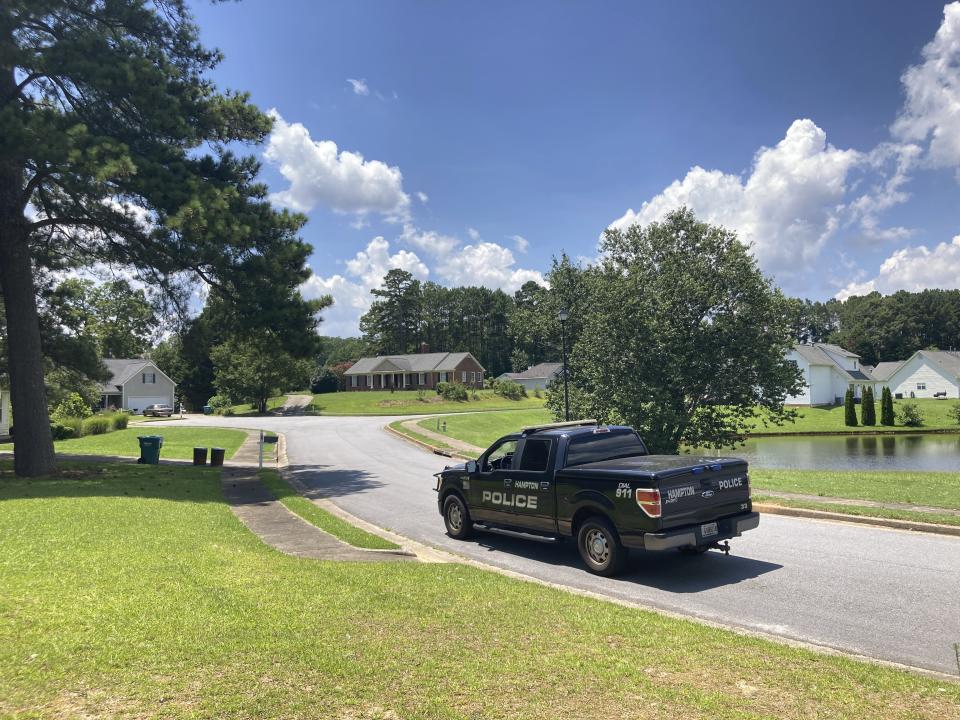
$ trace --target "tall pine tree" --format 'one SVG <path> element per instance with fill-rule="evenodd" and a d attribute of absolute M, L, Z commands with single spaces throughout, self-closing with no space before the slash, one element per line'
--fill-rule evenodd
<path fill-rule="evenodd" d="M 864 426 L 876 426 L 876 412 L 874 395 L 872 388 L 868 386 L 864 389 L 861 406 L 861 424 Z"/>
<path fill-rule="evenodd" d="M 844 406 L 845 425 L 850 426 L 858 426 L 855 404 L 854 392 L 852 388 L 848 388 L 845 395 Z"/>

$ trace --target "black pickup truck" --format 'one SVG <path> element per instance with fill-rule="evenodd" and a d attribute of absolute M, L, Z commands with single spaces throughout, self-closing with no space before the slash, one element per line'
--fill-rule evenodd
<path fill-rule="evenodd" d="M 573 536 L 586 567 L 593 573 L 610 576 L 621 570 L 631 547 L 652 550 L 677 549 L 695 554 L 713 548 L 729 551 L 729 543 L 719 543 L 758 526 L 760 516 L 752 510 L 747 463 L 739 459 L 649 454 L 639 435 L 630 427 L 597 425 L 596 420 L 531 427 L 499 439 L 475 461 L 449 467 L 437 475 L 438 506 L 451 538 L 466 539 L 476 526 L 558 539 Z"/>

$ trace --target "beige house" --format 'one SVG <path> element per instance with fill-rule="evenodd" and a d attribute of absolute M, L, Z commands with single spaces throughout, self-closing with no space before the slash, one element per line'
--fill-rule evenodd
<path fill-rule="evenodd" d="M 157 404 L 165 404 L 175 408 L 175 383 L 150 360 L 142 359 L 104 359 L 104 363 L 111 374 L 110 379 L 101 385 L 101 407 L 129 410 L 134 413 L 141 413 L 146 406 Z"/>
<path fill-rule="evenodd" d="M 5 436 L 9 434 L 9 430 L 11 417 L 10 398 L 10 394 L 8 390 L 0 388 L 0 436 Z"/>

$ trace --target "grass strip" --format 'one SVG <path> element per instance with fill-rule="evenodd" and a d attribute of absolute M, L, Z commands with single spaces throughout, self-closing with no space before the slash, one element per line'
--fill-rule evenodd
<path fill-rule="evenodd" d="M 451 451 L 455 449 L 453 446 L 422 434 L 416 432 L 403 425 L 408 420 L 400 420 L 389 424 L 389 427 L 403 435 L 426 444 L 435 449 L 446 450 Z"/>
<path fill-rule="evenodd" d="M 259 473 L 261 479 L 279 501 L 290 510 L 311 524 L 358 548 L 375 549 L 399 549 L 398 545 L 374 534 L 364 531 L 321 508 L 295 491 L 281 476 L 279 472 L 272 470 L 264 470 Z"/>
<path fill-rule="evenodd" d="M 750 468 L 751 485 L 760 493 L 763 489 L 831 497 L 914 504 L 954 509 L 960 509 L 960 473 L 901 471 L 872 471 L 786 470 Z"/>
<path fill-rule="evenodd" d="M 308 409 L 311 414 L 336 415 L 418 415 L 440 413 L 459 413 L 485 411 L 500 411 L 543 408 L 543 398 L 529 397 L 513 400 L 496 395 L 490 390 L 471 391 L 468 401 L 449 401 L 442 398 L 433 391 L 403 391 L 362 391 L 316 394 Z"/>
<path fill-rule="evenodd" d="M 65 466 L 58 476 L 27 480 L 13 479 L 9 463 L 0 464 L 0 716 L 31 717 L 123 716 L 204 717 L 320 717 L 442 719 L 492 717 L 530 718 L 707 718 L 721 720 L 768 717 L 803 720 L 814 717 L 901 720 L 954 718 L 960 702 L 960 684 L 815 652 L 572 594 L 459 564 L 318 562 L 284 555 L 266 546 L 242 526 L 224 502 L 216 470 L 175 466 Z"/>
<path fill-rule="evenodd" d="M 913 511 L 852 505 L 791 499 L 775 496 L 767 496 L 760 491 L 752 497 L 755 502 L 762 502 L 782 506 L 831 512 L 859 516 L 956 526 L 960 526 L 960 516 L 948 514 L 920 512 Z"/>
<path fill-rule="evenodd" d="M 160 454 L 160 459 L 191 459 L 194 447 L 221 447 L 225 449 L 225 458 L 230 459 L 247 437 L 247 432 L 240 430 L 209 428 L 164 426 L 160 427 L 145 427 L 141 425 L 100 435 L 90 435 L 73 439 L 55 442 L 55 452 L 64 454 L 138 457 L 140 453 L 138 435 L 158 435 L 164 438 Z M 0 449 L 13 449 L 13 443 L 0 445 Z"/>

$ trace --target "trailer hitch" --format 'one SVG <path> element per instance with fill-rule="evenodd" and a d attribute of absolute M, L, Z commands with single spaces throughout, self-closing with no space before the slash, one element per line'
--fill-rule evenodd
<path fill-rule="evenodd" d="M 725 541 L 722 543 L 716 542 L 709 546 L 711 549 L 715 549 L 719 550 L 729 557 L 730 549 L 729 541 Z"/>

